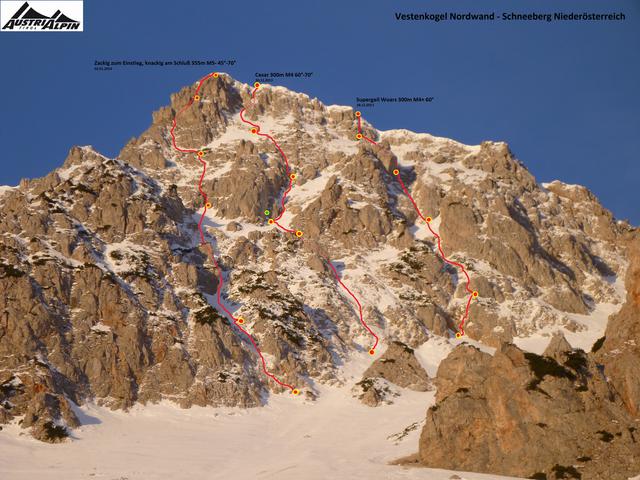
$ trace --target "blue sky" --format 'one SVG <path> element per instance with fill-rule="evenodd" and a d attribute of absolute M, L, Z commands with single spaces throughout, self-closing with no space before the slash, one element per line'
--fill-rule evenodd
<path fill-rule="evenodd" d="M 20 178 L 42 176 L 62 163 L 71 146 L 90 144 L 106 155 L 114 156 L 127 141 L 149 127 L 152 111 L 168 103 L 169 94 L 212 70 L 208 67 L 126 68 L 97 73 L 92 67 L 95 59 L 237 59 L 236 66 L 223 69 L 240 80 L 253 83 L 256 72 L 287 71 L 314 71 L 311 79 L 282 80 L 276 83 L 316 96 L 325 103 L 355 105 L 355 96 L 435 96 L 432 104 L 408 104 L 362 109 L 366 119 L 381 129 L 406 128 L 476 144 L 484 140 L 504 140 L 540 181 L 560 180 L 587 185 L 616 216 L 640 225 L 639 189 L 640 169 L 640 4 L 639 0 L 576 1 L 414 1 L 262 1 L 224 2 L 164 1 L 145 2 L 85 0 L 85 32 L 72 34 L 0 33 L 2 104 L 0 130 L 3 166 L 0 184 L 16 184 Z M 623 11 L 628 19 L 623 22 L 396 22 L 394 12 L 551 12 L 560 11 Z"/>

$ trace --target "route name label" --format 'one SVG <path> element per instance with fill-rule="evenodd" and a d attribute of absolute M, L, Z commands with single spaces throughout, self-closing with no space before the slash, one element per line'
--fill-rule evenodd
<path fill-rule="evenodd" d="M 384 104 L 411 103 L 432 103 L 435 97 L 411 96 L 413 97 L 401 96 L 399 97 L 356 97 L 356 107 L 373 107 L 377 104 Z"/>
<path fill-rule="evenodd" d="M 295 72 L 291 71 L 284 72 L 255 72 L 255 81 L 262 83 L 272 83 L 275 79 L 285 78 L 308 79 L 313 76 L 314 72 L 307 72 L 299 71 Z"/>
<path fill-rule="evenodd" d="M 223 60 L 201 59 L 183 59 L 179 60 L 171 59 L 166 60 L 154 59 L 133 59 L 111 60 L 99 60 L 95 59 L 93 63 L 94 70 L 101 71 L 110 71 L 116 68 L 131 67 L 135 68 L 148 67 L 158 68 L 159 67 L 179 67 L 222 66 L 235 66 L 237 60 Z"/>

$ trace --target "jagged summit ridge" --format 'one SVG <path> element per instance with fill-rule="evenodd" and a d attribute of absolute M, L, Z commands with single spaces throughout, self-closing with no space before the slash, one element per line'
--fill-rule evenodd
<path fill-rule="evenodd" d="M 207 172 L 202 185 L 212 204 L 203 227 L 214 243 L 226 279 L 223 299 L 232 311 L 241 313 L 266 354 L 270 369 L 289 382 L 302 385 L 310 398 L 317 394 L 314 383 L 344 383 L 339 366 L 369 343 L 349 299 L 338 289 L 318 254 L 327 254 L 339 262 L 341 272 L 363 303 L 365 315 L 386 342 L 399 341 L 415 348 L 432 335 L 449 335 L 464 303 L 463 287 L 456 273 L 441 263 L 431 237 L 391 177 L 390 168 L 397 163 L 405 169 L 416 201 L 432 216 L 450 256 L 468 266 L 481 297 L 472 308 L 467 334 L 490 344 L 548 330 L 599 332 L 596 315 L 619 308 L 623 292 L 614 281 L 624 273 L 628 259 L 617 239 L 630 227 L 616 222 L 592 197 L 570 197 L 563 186 L 542 188 L 502 142 L 470 147 L 445 139 L 399 131 L 380 132 L 365 121 L 362 128 L 380 143 L 375 147 L 355 140 L 353 109 L 330 106 L 280 87 L 265 86 L 250 106 L 250 88 L 221 73 L 217 81 L 203 84 L 201 102 L 185 113 L 175 131 L 177 144 L 206 150 Z M 175 115 L 195 94 L 192 85 L 171 96 L 171 104 L 154 113 L 151 127 L 124 147 L 116 159 L 108 159 L 87 147 L 73 148 L 62 168 L 40 179 L 25 181 L 0 196 L 3 309 L 5 313 L 0 338 L 0 402 L 9 402 L 0 417 L 3 422 L 32 413 L 24 427 L 34 426 L 37 437 L 46 438 L 48 421 L 75 424 L 66 399 L 79 403 L 92 399 L 120 409 L 142 402 L 170 399 L 181 404 L 261 406 L 268 393 L 280 390 L 262 377 L 254 354 L 217 308 L 213 297 L 219 281 L 197 238 L 196 224 L 201 206 L 196 184 L 201 170 L 192 155 L 178 154 L 171 147 L 170 131 Z M 277 139 L 298 175 L 282 222 L 305 231 L 305 242 L 292 242 L 268 225 L 263 210 L 276 211 L 286 178 L 280 156 L 270 143 L 256 138 L 237 116 L 244 105 L 248 116 Z"/>

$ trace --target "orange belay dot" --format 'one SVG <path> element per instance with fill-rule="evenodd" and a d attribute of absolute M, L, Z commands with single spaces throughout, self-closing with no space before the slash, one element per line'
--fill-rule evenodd
<path fill-rule="evenodd" d="M 297 237 L 301 237 L 303 236 L 303 232 L 301 230 L 297 230 L 295 233 L 295 234 Z"/>
<path fill-rule="evenodd" d="M 204 151 L 199 151 L 198 150 L 197 155 L 200 157 L 204 156 L 205 152 L 204 154 Z"/>
<path fill-rule="evenodd" d="M 356 111 L 355 114 L 356 117 L 361 117 L 361 113 L 360 111 Z"/>
<path fill-rule="evenodd" d="M 357 140 L 358 139 L 359 140 L 363 138 L 363 135 L 359 133 L 356 135 Z"/>
<path fill-rule="evenodd" d="M 392 173 L 396 176 L 399 175 L 399 171 L 398 169 L 394 169 Z"/>
<path fill-rule="evenodd" d="M 292 391 L 293 395 L 298 395 L 300 394 L 300 390 L 296 388 L 295 387 Z"/>
<path fill-rule="evenodd" d="M 275 223 L 275 220 L 273 219 L 269 219 L 268 221 L 268 225 L 269 224 L 271 225 Z"/>
<path fill-rule="evenodd" d="M 212 204 L 209 202 L 208 201 L 205 205 L 205 206 L 207 209 L 211 209 L 212 208 Z"/>
<path fill-rule="evenodd" d="M 368 353 L 371 355 L 374 355 L 375 354 L 375 350 L 374 349 L 370 349 Z"/>

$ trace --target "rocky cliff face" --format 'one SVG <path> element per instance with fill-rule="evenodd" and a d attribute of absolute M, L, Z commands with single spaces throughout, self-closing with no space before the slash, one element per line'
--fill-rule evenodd
<path fill-rule="evenodd" d="M 428 466 L 505 474 L 543 479 L 575 478 L 580 479 L 626 479 L 640 472 L 640 370 L 639 331 L 640 319 L 640 242 L 636 232 L 620 238 L 626 247 L 630 263 L 626 278 L 627 299 L 619 312 L 610 317 L 605 336 L 597 340 L 589 353 L 573 349 L 562 335 L 554 336 L 542 357 L 505 343 L 493 356 L 471 347 L 459 347 L 440 365 L 436 381 L 437 392 L 436 405 L 429 409 L 420 441 L 419 462 Z"/>
<path fill-rule="evenodd" d="M 586 189 L 557 182 L 540 186 L 502 142 L 469 147 L 450 140 L 399 130 L 381 132 L 363 121 L 364 132 L 379 145 L 355 140 L 356 120 L 352 108 L 322 105 L 318 100 L 278 87 L 262 86 L 251 103 L 249 87 L 223 75 L 203 82 L 199 101 L 183 112 L 175 131 L 177 145 L 206 151 L 203 187 L 212 204 L 202 225 L 223 270 L 222 302 L 235 314 L 244 316 L 273 373 L 314 397 L 316 383 L 342 383 L 339 366 L 354 352 L 368 349 L 371 339 L 358 320 L 353 300 L 338 287 L 323 258 L 330 258 L 363 305 L 365 317 L 387 345 L 394 340 L 415 348 L 432 335 L 450 336 L 467 300 L 459 272 L 441 262 L 433 239 L 390 172 L 397 167 L 422 210 L 433 218 L 449 257 L 467 266 L 480 299 L 473 302 L 466 334 L 493 346 L 546 329 L 589 330 L 593 313 L 603 305 L 622 304 L 614 279 L 624 276 L 630 256 L 622 239 L 632 234 L 632 227 L 613 218 Z M 127 144 L 116 159 L 107 159 L 89 147 L 73 148 L 63 166 L 42 179 L 28 180 L 0 194 L 0 423 L 19 418 L 40 439 L 56 440 L 77 423 L 71 404 L 94 400 L 118 409 L 137 403 L 169 399 L 180 404 L 258 406 L 281 388 L 263 375 L 253 347 L 216 305 L 215 296 L 220 279 L 199 239 L 196 226 L 203 205 L 197 187 L 202 168 L 194 155 L 175 152 L 170 135 L 173 119 L 195 94 L 194 84 L 171 96 L 171 104 L 155 113 L 149 130 Z M 282 223 L 305 232 L 301 240 L 269 226 L 264 211 L 279 212 L 280 197 L 288 183 L 282 157 L 269 141 L 252 134 L 237 114 L 245 106 L 247 118 L 277 139 L 297 176 Z M 603 352 L 613 353 L 620 344 L 608 333 Z M 629 390 L 627 403 L 633 403 L 635 383 L 621 380 L 620 388 Z M 618 317 L 623 323 L 634 314 L 622 310 Z"/>
<path fill-rule="evenodd" d="M 629 413 L 636 418 L 640 417 L 640 236 L 636 232 L 624 238 L 624 242 L 628 247 L 630 265 L 626 275 L 627 298 L 620 311 L 610 317 L 605 336 L 595 345 L 596 357 L 602 364 L 608 377 L 621 397 Z"/>
<path fill-rule="evenodd" d="M 553 351 L 555 357 L 524 352 L 511 344 L 504 344 L 493 356 L 471 347 L 459 347 L 441 364 L 436 381 L 437 392 L 436 405 L 429 409 L 420 441 L 419 459 L 423 465 L 542 479 L 571 478 L 594 479 L 626 479 L 640 471 L 640 439 L 638 435 L 639 422 L 625 407 L 623 400 L 601 366 L 589 355 L 579 350 Z"/>

